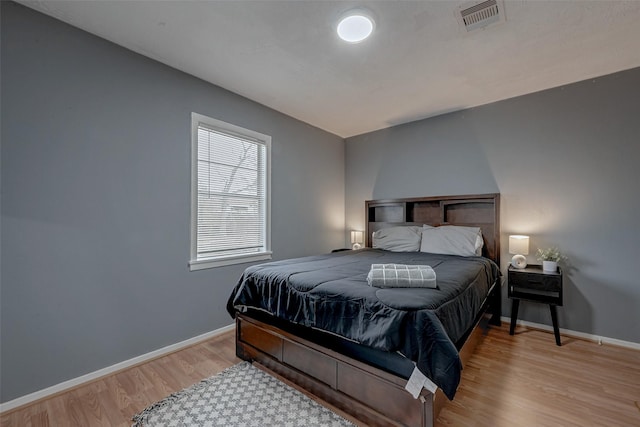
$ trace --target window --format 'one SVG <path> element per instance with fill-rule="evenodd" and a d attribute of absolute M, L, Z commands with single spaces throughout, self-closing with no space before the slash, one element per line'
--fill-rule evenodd
<path fill-rule="evenodd" d="M 190 269 L 194 270 L 232 264 L 270 259 L 270 206 L 269 202 L 270 150 L 271 137 L 192 112 L 192 179 L 191 254 Z"/>

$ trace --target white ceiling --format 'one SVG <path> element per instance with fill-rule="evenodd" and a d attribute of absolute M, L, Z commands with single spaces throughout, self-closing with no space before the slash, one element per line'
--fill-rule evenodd
<path fill-rule="evenodd" d="M 443 113 L 480 105 L 623 70 L 640 66 L 640 1 L 513 1 L 505 0 L 506 22 L 468 34 L 462 33 L 453 11 L 468 1 L 375 1 L 345 2 L 323 1 L 86 1 L 25 1 L 21 3 L 125 47 L 342 137 L 347 137 Z M 347 10 L 365 5 L 376 17 L 376 31 L 370 39 L 356 45 L 340 42 L 335 33 L 336 19 Z"/>

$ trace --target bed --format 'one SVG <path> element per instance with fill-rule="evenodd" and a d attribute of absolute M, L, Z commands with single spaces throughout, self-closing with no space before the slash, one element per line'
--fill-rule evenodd
<path fill-rule="evenodd" d="M 236 319 L 236 352 L 240 358 L 257 362 L 369 425 L 432 426 L 443 400 L 443 395 L 452 399 L 459 384 L 461 369 L 479 336 L 478 324 L 489 316 L 493 323 L 499 324 L 500 307 L 499 254 L 499 194 L 365 201 L 366 223 L 366 248 L 259 265 L 247 269 L 229 299 L 227 309 Z M 393 252 L 371 248 L 373 232 L 400 226 L 453 225 L 480 227 L 483 239 L 482 256 L 465 257 L 417 252 Z M 437 275 L 438 289 L 384 289 L 368 286 L 366 279 L 371 264 L 430 264 Z M 416 367 L 439 387 L 436 393 L 423 388 L 417 400 L 403 388 Z"/>

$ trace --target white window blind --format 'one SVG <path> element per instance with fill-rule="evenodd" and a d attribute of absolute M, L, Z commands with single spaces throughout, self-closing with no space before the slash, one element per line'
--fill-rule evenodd
<path fill-rule="evenodd" d="M 192 241 L 192 269 L 203 268 L 268 258 L 269 253 L 269 215 L 268 186 L 270 137 L 199 115 L 194 114 L 192 126 L 194 131 L 195 147 L 194 181 L 195 199 L 192 215 Z"/>

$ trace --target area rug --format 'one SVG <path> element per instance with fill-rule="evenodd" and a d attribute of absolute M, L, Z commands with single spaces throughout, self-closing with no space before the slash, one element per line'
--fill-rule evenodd
<path fill-rule="evenodd" d="M 173 394 L 149 407 L 133 417 L 133 427 L 170 427 L 197 426 L 201 427 L 228 426 L 289 426 L 293 427 L 312 426 L 353 426 L 355 425 L 316 402 L 307 396 L 247 362 L 243 362 L 188 388 Z"/>

